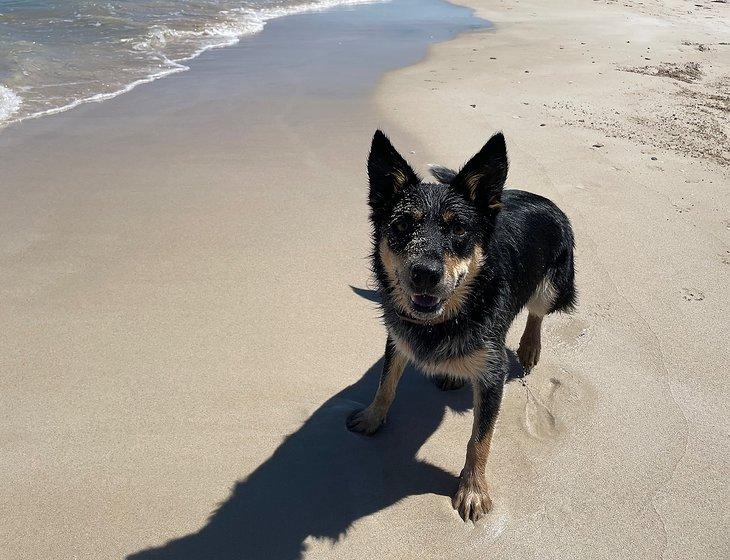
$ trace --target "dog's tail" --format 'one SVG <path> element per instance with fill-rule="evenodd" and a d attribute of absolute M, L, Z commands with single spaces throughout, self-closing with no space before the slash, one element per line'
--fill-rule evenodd
<path fill-rule="evenodd" d="M 435 164 L 429 164 L 429 169 L 432 175 L 441 183 L 446 184 L 450 184 L 457 174 L 457 172 L 451 169 Z"/>

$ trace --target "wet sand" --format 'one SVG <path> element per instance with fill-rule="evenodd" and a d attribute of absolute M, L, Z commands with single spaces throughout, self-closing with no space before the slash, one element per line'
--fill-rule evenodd
<path fill-rule="evenodd" d="M 604 4 L 574 0 L 561 4 L 468 2 L 495 27 L 471 32 L 426 52 L 428 41 L 442 41 L 479 23 L 461 8 L 429 2 L 418 22 L 409 0 L 284 18 L 234 48 L 208 52 L 190 70 L 117 98 L 0 131 L 0 278 L 2 289 L 0 351 L 0 551 L 9 558 L 247 559 L 252 558 L 629 558 L 726 558 L 728 447 L 727 395 L 728 223 L 727 111 L 726 5 L 704 1 L 699 9 L 677 2 Z M 495 510 L 476 526 L 462 523 L 450 505 L 471 424 L 470 391 L 443 393 L 412 369 L 405 375 L 387 425 L 374 439 L 355 436 L 343 428 L 348 412 L 369 402 L 376 385 L 385 337 L 368 277 L 369 234 L 364 163 L 372 131 L 380 125 L 419 169 L 431 161 L 458 166 L 497 128 L 506 133 L 512 165 L 509 185 L 549 195 L 567 211 L 577 232 L 580 305 L 575 317 L 549 317 L 541 362 L 525 382 L 509 382 L 488 468 Z M 515 349 L 523 319 L 518 319 L 508 343 Z"/>

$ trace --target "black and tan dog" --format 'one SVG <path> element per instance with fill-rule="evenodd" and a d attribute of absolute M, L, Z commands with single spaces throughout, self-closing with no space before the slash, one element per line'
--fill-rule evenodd
<path fill-rule="evenodd" d="M 484 474 L 496 418 L 500 407 L 506 372 L 505 336 L 514 318 L 525 306 L 529 312 L 517 355 L 527 371 L 537 363 L 540 352 L 541 322 L 547 313 L 572 310 L 575 304 L 573 236 L 568 218 L 548 199 L 520 190 L 503 190 L 509 166 L 503 134 L 496 134 L 458 173 L 445 168 L 431 168 L 438 183 L 423 182 L 380 131 L 375 132 L 367 166 L 370 184 L 369 200 L 373 230 L 373 269 L 377 279 L 388 336 L 380 384 L 372 404 L 348 417 L 347 426 L 353 431 L 372 435 L 385 420 L 403 370 L 410 360 L 426 373 L 438 375 L 443 388 L 457 388 L 467 381 L 472 383 L 474 402 L 474 422 L 459 486 L 452 503 L 464 519 L 476 520 L 492 508 Z"/>

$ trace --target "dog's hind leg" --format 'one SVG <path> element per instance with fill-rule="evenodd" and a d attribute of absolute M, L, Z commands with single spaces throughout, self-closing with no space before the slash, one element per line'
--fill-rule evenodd
<path fill-rule="evenodd" d="M 517 353 L 519 360 L 526 372 L 528 372 L 538 363 L 541 349 L 541 328 L 543 316 L 535 315 L 529 312 L 525 329 L 521 338 Z"/>
<path fill-rule="evenodd" d="M 348 418 L 346 424 L 350 431 L 371 435 L 375 433 L 386 420 L 387 413 L 394 399 L 397 386 L 407 363 L 407 358 L 397 350 L 392 340 L 389 336 L 386 345 L 383 369 L 375 398 L 367 408 L 353 412 Z"/>
<path fill-rule="evenodd" d="M 546 276 L 539 283 L 527 304 L 528 314 L 527 323 L 518 348 L 517 355 L 524 369 L 528 372 L 538 363 L 541 350 L 541 328 L 543 317 L 550 312 L 556 298 L 555 288 L 550 278 Z"/>

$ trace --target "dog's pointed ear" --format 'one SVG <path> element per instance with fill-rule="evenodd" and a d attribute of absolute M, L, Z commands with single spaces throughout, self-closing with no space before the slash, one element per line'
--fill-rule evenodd
<path fill-rule="evenodd" d="M 390 201 L 394 194 L 412 185 L 420 183 L 420 179 L 400 154 L 396 150 L 382 131 L 378 130 L 374 134 L 368 161 L 369 193 L 369 203 L 374 212 L 382 209 Z"/>
<path fill-rule="evenodd" d="M 501 194 L 508 174 L 508 160 L 505 139 L 501 132 L 492 136 L 477 154 L 468 161 L 451 182 L 452 186 L 482 209 L 498 210 L 501 206 Z"/>

